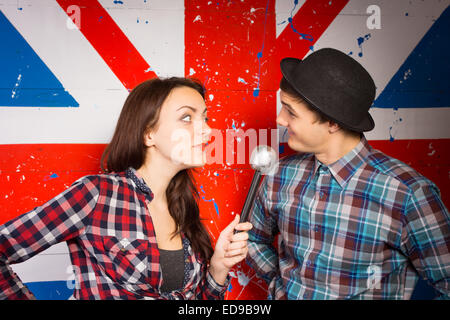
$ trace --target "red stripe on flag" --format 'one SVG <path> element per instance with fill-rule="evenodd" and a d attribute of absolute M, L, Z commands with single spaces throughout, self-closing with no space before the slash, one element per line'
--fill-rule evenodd
<path fill-rule="evenodd" d="M 276 49 L 277 63 L 283 58 L 289 56 L 301 59 L 307 54 L 310 49 L 318 40 L 348 2 L 348 0 L 307 0 L 302 6 L 282 32 L 277 38 Z"/>
<path fill-rule="evenodd" d="M 67 8 L 74 5 L 79 7 L 81 12 L 80 27 L 81 32 L 94 48 L 125 87 L 130 90 L 143 81 L 157 76 L 151 69 L 149 65 L 129 40 L 105 9 L 101 5 L 98 1 L 88 0 L 56 0 L 62 9 L 70 16 L 71 11 Z"/>
<path fill-rule="evenodd" d="M 16 145 L 0 145 L 0 224 L 1 224 L 46 202 L 66 189 L 79 178 L 86 175 L 100 173 L 100 158 L 106 144 L 18 144 Z"/>
<path fill-rule="evenodd" d="M 100 161 L 101 155 L 106 145 L 101 144 L 20 144 L 18 145 L 0 145 L 0 225 L 5 222 L 42 204 L 63 191 L 79 178 L 86 175 L 100 173 Z M 385 140 L 369 141 L 373 147 L 404 162 L 437 184 L 441 192 L 442 198 L 446 206 L 450 208 L 450 154 L 448 147 L 450 143 L 450 139 L 428 139 L 424 140 L 396 140 L 392 142 Z M 293 152 L 285 145 L 285 151 L 281 154 L 281 158 Z M 211 187 L 212 189 L 221 187 Z"/>

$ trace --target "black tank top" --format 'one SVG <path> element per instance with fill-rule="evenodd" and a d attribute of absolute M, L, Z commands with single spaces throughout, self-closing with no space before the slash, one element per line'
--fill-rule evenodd
<path fill-rule="evenodd" d="M 184 249 L 174 250 L 169 250 L 159 249 L 160 255 L 160 265 L 162 272 L 163 279 L 163 283 L 161 287 L 161 292 L 170 292 L 174 290 L 182 288 L 184 279 Z"/>

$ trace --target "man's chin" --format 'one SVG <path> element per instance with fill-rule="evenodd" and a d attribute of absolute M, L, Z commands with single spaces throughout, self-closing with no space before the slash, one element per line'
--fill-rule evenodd
<path fill-rule="evenodd" d="M 291 149 L 297 152 L 303 152 L 298 144 L 297 145 L 294 141 L 293 142 L 291 137 L 290 137 L 287 142 L 288 145 L 290 149 Z"/>

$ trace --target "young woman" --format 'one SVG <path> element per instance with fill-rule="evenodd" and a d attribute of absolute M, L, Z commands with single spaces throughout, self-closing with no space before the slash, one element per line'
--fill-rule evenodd
<path fill-rule="evenodd" d="M 0 227 L 0 298 L 27 299 L 34 297 L 11 269 L 9 264 L 21 262 L 44 250 L 55 243 L 67 241 L 76 279 L 74 294 L 74 299 L 222 299 L 229 282 L 228 272 L 232 266 L 244 259 L 247 253 L 247 232 L 252 226 L 248 223 L 239 223 L 238 215 L 221 233 L 213 251 L 208 234 L 200 220 L 197 202 L 198 196 L 190 170 L 205 163 L 204 148 L 211 131 L 207 124 L 204 87 L 197 82 L 184 78 L 151 79 L 137 86 L 129 95 L 122 110 L 111 142 L 106 148 L 101 161 L 105 174 L 85 176 L 77 181 L 68 189 L 45 204 L 7 223 Z M 234 235 L 234 230 L 242 231 Z"/>

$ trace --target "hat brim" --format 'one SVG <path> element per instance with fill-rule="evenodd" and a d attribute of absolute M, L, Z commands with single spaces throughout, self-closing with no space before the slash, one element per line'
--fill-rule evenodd
<path fill-rule="evenodd" d="M 302 92 L 301 88 L 298 87 L 293 79 L 294 71 L 297 69 L 298 65 L 302 63 L 302 60 L 295 58 L 283 58 L 280 63 L 280 68 L 283 76 L 288 82 L 304 100 L 308 102 L 311 106 L 328 117 L 334 121 L 342 127 L 354 131 L 361 132 L 365 132 L 370 131 L 374 128 L 375 124 L 373 119 L 368 112 L 361 122 L 356 126 L 343 123 L 343 122 L 336 119 L 332 116 L 327 114 L 320 109 L 311 99 L 306 96 Z"/>

